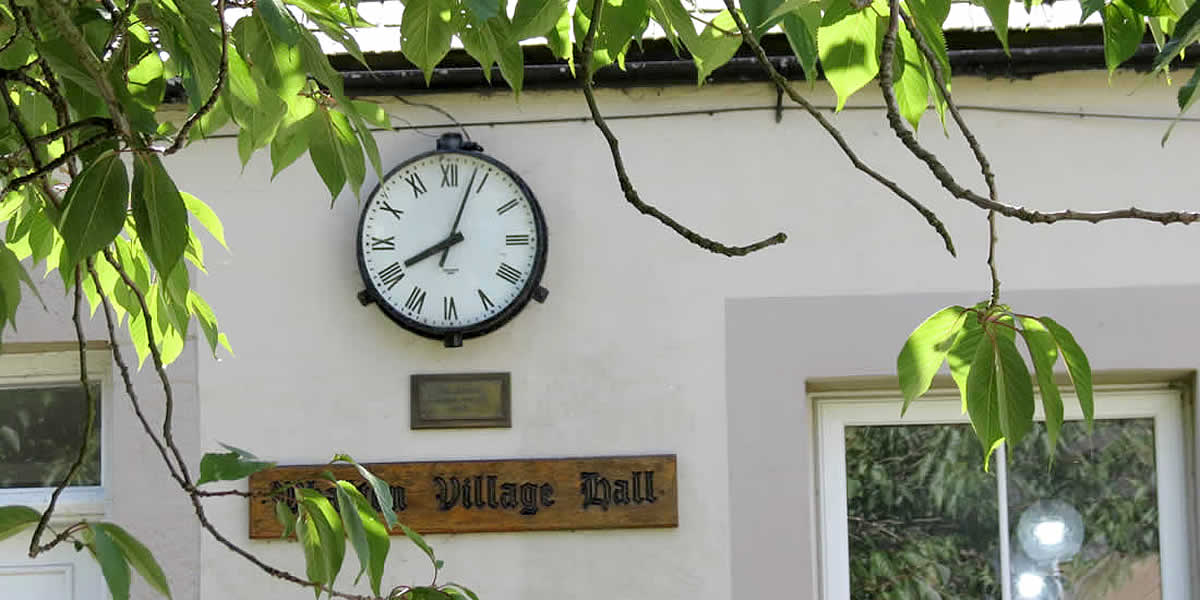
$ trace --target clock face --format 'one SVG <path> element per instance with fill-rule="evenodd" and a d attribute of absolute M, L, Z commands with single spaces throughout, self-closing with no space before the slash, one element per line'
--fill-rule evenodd
<path fill-rule="evenodd" d="M 455 333 L 468 337 L 485 334 L 506 322 L 526 304 L 541 280 L 547 248 L 546 229 L 541 211 L 531 191 L 517 175 L 497 161 L 479 153 L 463 151 L 425 153 L 397 167 L 380 182 L 364 208 L 359 227 L 357 254 L 368 294 L 397 324 L 429 338 Z"/>

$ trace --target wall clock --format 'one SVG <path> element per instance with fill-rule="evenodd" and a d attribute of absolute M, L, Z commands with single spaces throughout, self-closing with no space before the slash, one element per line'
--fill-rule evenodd
<path fill-rule="evenodd" d="M 419 335 L 443 340 L 447 347 L 460 347 L 463 339 L 491 333 L 517 315 L 532 298 L 542 303 L 549 293 L 540 283 L 546 261 L 548 242 L 544 216 L 532 191 L 517 174 L 499 161 L 483 153 L 481 147 L 457 134 L 445 134 L 438 139 L 436 150 L 413 157 L 391 170 L 369 196 L 359 221 L 357 240 L 357 262 L 366 287 L 358 296 L 364 304 L 374 303 L 400 326 Z"/>

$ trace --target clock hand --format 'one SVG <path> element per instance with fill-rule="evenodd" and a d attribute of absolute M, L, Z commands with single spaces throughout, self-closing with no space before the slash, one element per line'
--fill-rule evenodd
<path fill-rule="evenodd" d="M 478 171 L 477 167 L 473 172 L 457 212 L 450 234 L 451 235 L 455 234 L 462 215 L 465 204 L 473 186 L 474 179 Z M 449 246 L 443 249 L 439 262 L 439 267 L 443 267 L 448 254 Z"/>
<path fill-rule="evenodd" d="M 409 267 L 435 254 L 440 251 L 444 251 L 456 244 L 464 240 L 463 233 L 456 232 L 445 239 L 429 247 L 404 261 L 404 266 Z"/>

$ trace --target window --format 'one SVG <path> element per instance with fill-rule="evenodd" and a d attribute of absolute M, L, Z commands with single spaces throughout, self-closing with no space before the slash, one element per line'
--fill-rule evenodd
<path fill-rule="evenodd" d="M 76 458 L 86 413 L 86 396 L 79 382 L 78 352 L 21 352 L 21 344 L 9 344 L 0 356 L 0 505 L 12 504 L 45 505 L 53 489 L 65 474 Z M 106 399 L 110 372 L 108 352 L 99 350 L 88 350 L 89 381 L 99 405 L 89 452 L 70 487 L 64 490 L 56 513 L 65 517 L 99 515 L 104 512 L 104 477 L 109 418 Z"/>
<path fill-rule="evenodd" d="M 981 470 L 981 446 L 962 413 L 958 394 L 918 400 L 901 420 L 898 397 L 825 396 L 814 399 L 819 430 L 818 470 L 823 597 L 831 600 L 903 598 L 971 598 L 1009 600 L 1084 598 L 1099 600 L 1190 599 L 1187 483 L 1182 403 L 1179 392 L 1162 387 L 1155 389 L 1113 389 L 1097 395 L 1095 429 L 1089 434 L 1073 398 L 1064 398 L 1067 414 L 1052 464 L 1045 426 L 1041 423 L 1015 448 L 1002 448 L 993 456 L 991 472 Z"/>

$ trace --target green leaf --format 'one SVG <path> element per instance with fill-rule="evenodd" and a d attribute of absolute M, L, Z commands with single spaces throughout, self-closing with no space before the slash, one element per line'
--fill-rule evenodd
<path fill-rule="evenodd" d="M 410 61 L 424 72 L 427 86 L 430 82 L 434 68 L 448 52 L 450 47 L 451 37 L 454 32 L 453 17 L 453 6 L 450 0 L 408 0 L 405 4 L 400 28 L 401 36 L 401 51 Z"/>
<path fill-rule="evenodd" d="M 792 12 L 783 16 L 780 23 L 794 53 L 800 62 L 805 74 L 806 80 L 811 83 L 816 81 L 818 74 L 817 66 L 818 60 L 818 51 L 817 38 L 821 20 L 821 8 L 818 2 L 804 0 L 801 6 Z"/>
<path fill-rule="evenodd" d="M 1139 14 L 1151 17 L 1176 17 L 1177 15 L 1171 6 L 1169 0 L 1122 0 L 1132 9 Z"/>
<path fill-rule="evenodd" d="M 1136 13 L 1122 0 L 1113 0 L 1110 4 L 1106 5 L 1102 14 L 1105 59 L 1110 76 L 1118 66 L 1133 56 L 1139 47 L 1145 28 L 1144 18 Z"/>
<path fill-rule="evenodd" d="M 315 517 L 306 511 L 300 510 L 296 523 L 296 531 L 297 537 L 302 546 L 306 567 L 306 576 L 311 581 L 328 585 L 329 579 L 329 565 L 327 559 L 327 552 L 324 546 L 324 538 L 319 532 L 317 520 L 324 518 L 318 513 Z M 314 592 L 315 597 L 319 599 L 321 594 L 321 588 L 316 588 Z"/>
<path fill-rule="evenodd" d="M 1094 407 L 1092 378 L 1090 364 L 1086 355 L 1069 331 L 1050 318 L 1044 316 L 1039 319 L 1054 338 L 1072 381 L 1079 403 L 1089 429 L 1092 424 L 1094 413 Z"/>
<path fill-rule="evenodd" d="M 275 502 L 275 515 L 277 520 L 283 528 L 280 538 L 285 539 L 292 535 L 295 531 L 296 522 L 297 516 L 291 509 L 286 502 L 281 500 Z"/>
<path fill-rule="evenodd" d="M 709 75 L 716 69 L 728 62 L 734 55 L 742 44 L 740 36 L 727 35 L 720 30 L 731 31 L 736 30 L 736 24 L 729 12 L 725 10 L 718 14 L 698 35 L 693 33 L 689 42 L 685 36 L 685 44 L 692 55 L 698 71 L 697 85 L 702 85 Z"/>
<path fill-rule="evenodd" d="M 1087 18 L 1099 11 L 1103 10 L 1105 4 L 1105 0 L 1080 0 L 1081 11 L 1081 15 L 1079 23 L 1083 24 Z"/>
<path fill-rule="evenodd" d="M 593 70 L 596 70 L 621 59 L 630 42 L 640 37 L 648 25 L 649 15 L 647 0 L 605 0 L 601 21 L 594 40 Z M 575 38 L 581 44 L 590 26 L 591 20 L 592 2 L 582 2 L 577 5 L 574 17 Z"/>
<path fill-rule="evenodd" d="M 1001 422 L 994 336 L 985 336 L 977 346 L 975 354 L 971 361 L 966 384 L 966 404 L 972 426 L 984 450 L 985 470 L 988 469 L 991 455 L 1003 440 Z"/>
<path fill-rule="evenodd" d="M 452 587 L 457 589 L 464 593 L 472 600 L 479 600 L 478 596 L 470 589 L 460 584 L 456 583 L 447 583 L 445 587 Z"/>
<path fill-rule="evenodd" d="M 1029 351 L 1032 360 L 1044 410 L 1048 437 L 1052 449 L 1056 447 L 1064 418 L 1062 398 L 1054 379 L 1053 369 L 1058 357 L 1057 346 L 1053 337 L 1042 323 L 1036 319 L 1021 316 L 1020 321 L 1022 328 L 1021 332 Z"/>
<path fill-rule="evenodd" d="M 0 331 L 2 331 L 4 324 L 13 322 L 21 299 L 20 283 L 23 275 L 28 280 L 28 275 L 14 253 L 6 244 L 0 247 Z"/>
<path fill-rule="evenodd" d="M 111 523 L 98 523 L 91 526 L 95 530 L 103 530 L 120 549 L 124 557 L 152 588 L 167 598 L 171 598 L 169 587 L 166 577 L 161 567 L 148 548 L 121 527 Z"/>
<path fill-rule="evenodd" d="M 929 317 L 911 333 L 897 357 L 897 371 L 904 400 L 902 415 L 911 403 L 930 389 L 934 377 L 945 361 L 948 353 L 962 330 L 968 314 L 962 306 L 950 306 L 939 311 Z"/>
<path fill-rule="evenodd" d="M 228 250 L 228 246 L 225 240 L 223 224 L 213 210 L 204 202 L 191 194 L 184 192 L 180 192 L 187 211 L 208 231 L 210 235 L 224 247 Z"/>
<path fill-rule="evenodd" d="M 200 465 L 200 477 L 195 485 L 201 485 L 214 481 L 234 481 L 243 479 L 255 473 L 275 467 L 275 462 L 251 460 L 236 452 L 226 453 L 206 453 L 202 458 Z"/>
<path fill-rule="evenodd" d="M 473 23 L 483 23 L 499 15 L 501 11 L 501 6 L 499 0 L 463 0 L 464 4 L 468 10 L 467 13 Z"/>
<path fill-rule="evenodd" d="M 818 31 L 818 45 L 821 64 L 827 79 L 838 96 L 836 110 L 840 111 L 849 97 L 875 78 L 879 69 L 878 59 L 884 19 L 878 15 L 887 14 L 886 3 L 882 0 L 875 0 L 874 7 L 852 13 L 832 23 L 828 24 L 828 13 L 840 5 L 849 5 L 849 0 L 835 0 L 827 11 L 826 20 Z"/>
<path fill-rule="evenodd" d="M 997 369 L 997 398 L 1000 416 L 1001 429 L 1006 440 L 1013 444 L 1017 443 L 1031 430 L 1034 410 L 1034 402 L 1032 382 L 1023 358 L 1018 351 L 1012 337 L 1007 335 L 996 335 Z"/>
<path fill-rule="evenodd" d="M 784 0 L 742 0 L 739 4 L 746 22 L 756 38 L 761 37 L 767 30 L 778 22 L 781 16 L 776 16 L 777 11 L 781 6 Z"/>
<path fill-rule="evenodd" d="M 10 538 L 38 522 L 41 516 L 40 512 L 25 506 L 11 505 L 0 507 L 0 540 Z"/>
<path fill-rule="evenodd" d="M 294 44 L 298 42 L 300 36 L 299 25 L 291 14 L 284 6 L 281 0 L 258 0 L 255 5 L 258 13 L 283 43 Z"/>
<path fill-rule="evenodd" d="M 313 113 L 309 120 L 310 157 L 319 174 L 326 185 L 332 197 L 336 198 L 348 180 L 356 194 L 360 188 L 365 176 L 365 166 L 362 150 L 346 115 L 338 111 L 322 107 Z"/>
<path fill-rule="evenodd" d="M 437 560 L 432 549 L 420 534 L 403 523 L 399 523 L 399 527 L 402 529 L 406 536 L 428 556 L 432 563 L 436 565 Z"/>
<path fill-rule="evenodd" d="M 341 568 L 344 558 L 346 535 L 339 516 L 328 499 L 317 491 L 305 488 L 296 488 L 297 496 L 300 501 L 300 514 L 312 523 L 320 540 L 320 559 L 324 566 L 323 571 L 326 577 L 323 581 L 332 587 Z"/>
<path fill-rule="evenodd" d="M 1200 83 L 1200 67 L 1193 71 L 1192 75 L 1186 83 L 1179 89 L 1177 100 L 1180 108 L 1180 112 L 1168 127 L 1161 140 L 1161 143 L 1164 147 L 1168 139 L 1174 128 L 1180 121 L 1183 116 L 1191 107 L 1195 102 L 1197 97 L 1196 92 L 1197 88 Z"/>
<path fill-rule="evenodd" d="M 1001 43 L 1006 54 L 1010 54 L 1008 40 L 1009 6 L 1009 0 L 982 0 L 982 3 L 988 16 L 995 34 Z"/>
<path fill-rule="evenodd" d="M 928 108 L 929 87 L 927 82 L 931 78 L 925 71 L 927 62 L 923 58 L 915 41 L 904 23 L 900 23 L 898 30 L 898 42 L 893 60 L 894 90 L 901 115 L 910 123 L 914 130 L 918 129 L 919 121 Z"/>
<path fill-rule="evenodd" d="M 1194 1 L 1176 23 L 1170 38 L 1155 58 L 1153 64 L 1153 70 L 1158 70 L 1164 68 L 1186 48 L 1200 38 L 1200 3 Z M 1106 36 L 1106 55 L 1108 45 Z"/>
<path fill-rule="evenodd" d="M 337 481 L 338 511 L 342 518 L 348 536 L 360 561 L 360 570 L 355 582 L 366 572 L 373 592 L 376 596 L 380 595 L 380 587 L 387 554 L 390 548 L 390 541 L 386 527 L 379 519 L 369 501 L 348 481 Z"/>
<path fill-rule="evenodd" d="M 399 522 L 393 508 L 393 498 L 389 484 L 372 473 L 347 454 L 338 454 L 333 457 L 332 462 L 345 462 L 353 465 L 362 477 L 371 487 L 388 527 L 393 529 Z"/>
<path fill-rule="evenodd" d="M 131 580 L 131 574 L 128 562 L 120 547 L 99 524 L 92 524 L 88 526 L 92 536 L 92 543 L 90 547 L 99 565 L 113 600 L 128 600 Z"/>
<path fill-rule="evenodd" d="M 316 102 L 308 98 L 300 96 L 294 96 L 288 102 L 288 112 L 271 143 L 270 153 L 273 168 L 272 179 L 284 169 L 293 163 L 309 149 L 310 139 L 310 124 L 309 120 L 313 118 L 317 107 Z"/>
<path fill-rule="evenodd" d="M 906 4 L 915 21 L 917 28 L 934 54 L 945 78 L 946 86 L 950 86 L 951 72 L 945 38 L 942 28 L 950 9 L 950 0 L 906 0 Z M 945 125 L 946 101 L 942 92 L 937 86 L 932 65 L 926 59 L 925 70 L 928 79 L 927 83 L 933 102 L 943 126 Z"/>
<path fill-rule="evenodd" d="M 382 105 L 375 102 L 359 100 L 353 100 L 352 103 L 353 110 L 367 122 L 376 127 L 387 130 L 392 130 L 391 118 Z"/>
<path fill-rule="evenodd" d="M 128 177 L 124 163 L 117 154 L 110 154 L 87 166 L 73 181 L 64 198 L 64 207 L 59 227 L 65 241 L 67 262 L 59 265 L 61 269 L 70 270 L 82 259 L 99 251 L 108 245 L 121 231 L 125 222 L 130 190 Z"/>
<path fill-rule="evenodd" d="M 547 31 L 554 27 L 567 10 L 568 0 L 518 0 L 512 20 L 512 36 L 517 41 L 542 35 Z"/>
<path fill-rule="evenodd" d="M 187 243 L 187 213 L 183 199 L 157 155 L 137 154 L 134 160 L 134 169 L 132 203 L 135 226 L 142 245 L 156 269 L 162 275 L 169 274 L 180 262 Z"/>

